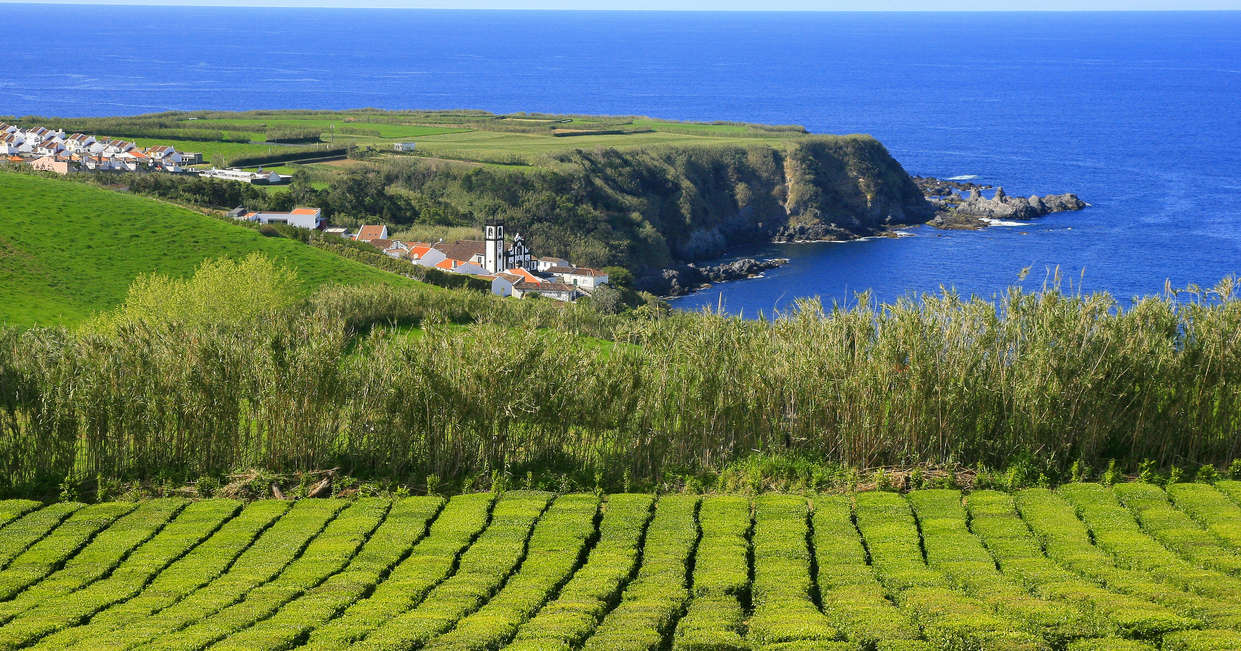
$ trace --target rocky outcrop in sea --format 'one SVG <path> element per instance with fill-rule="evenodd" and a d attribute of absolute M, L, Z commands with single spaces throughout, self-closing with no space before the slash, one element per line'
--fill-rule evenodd
<path fill-rule="evenodd" d="M 988 220 L 1007 221 L 1021 221 L 1033 219 L 1052 213 L 1081 210 L 1089 205 L 1072 193 L 1024 196 L 1010 196 L 1000 187 L 925 177 L 913 177 L 938 214 L 927 224 L 942 228 L 982 228 L 988 225 Z M 989 198 L 983 195 L 983 190 L 994 189 L 994 195 Z"/>
<path fill-rule="evenodd" d="M 767 270 L 779 267 L 787 263 L 787 258 L 758 259 L 754 258 L 741 258 L 730 262 L 700 267 L 693 264 L 686 264 L 662 270 L 659 274 L 647 276 L 641 279 L 638 284 L 641 289 L 664 296 L 679 296 L 687 294 L 709 284 L 754 277 Z"/>

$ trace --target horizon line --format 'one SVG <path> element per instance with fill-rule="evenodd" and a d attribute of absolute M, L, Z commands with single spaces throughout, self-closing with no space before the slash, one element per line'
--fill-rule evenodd
<path fill-rule="evenodd" d="M 479 7 L 451 8 L 435 6 L 410 6 L 339 4 L 301 4 L 294 0 L 284 3 L 253 3 L 242 0 L 208 0 L 204 2 L 155 1 L 151 2 L 101 2 L 85 0 L 51 0 L 39 1 L 17 0 L 0 0 L 0 5 L 131 7 L 168 7 L 262 9 L 270 8 L 289 9 L 345 9 L 456 12 L 535 12 L 558 13 L 675 13 L 698 14 L 779 13 L 795 14 L 804 13 L 867 14 L 964 14 L 968 13 L 1005 14 L 1033 13 L 1044 14 L 1062 13 L 1067 14 L 1103 13 L 1116 14 L 1191 13 L 1241 13 L 1241 8 L 1113 9 L 1109 8 L 1057 9 L 1024 8 L 1018 9 L 976 9 L 760 9 L 738 8 L 709 9 L 599 8 L 588 7 L 566 8 L 526 7 Z"/>

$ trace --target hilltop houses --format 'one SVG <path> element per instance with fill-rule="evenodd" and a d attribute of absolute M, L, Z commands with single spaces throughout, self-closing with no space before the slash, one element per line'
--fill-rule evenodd
<path fill-rule="evenodd" d="M 437 269 L 445 272 L 470 275 L 490 281 L 492 294 L 521 298 L 528 295 L 537 295 L 555 300 L 570 301 L 591 292 L 608 281 L 607 275 L 597 270 L 576 267 L 562 258 L 535 258 L 520 234 L 515 234 L 510 243 L 506 242 L 504 223 L 496 221 L 484 225 L 484 239 L 429 243 L 423 242 L 404 242 L 391 239 L 385 225 L 363 225 L 349 238 L 370 244 L 393 258 L 407 259 L 413 264 Z"/>
<path fill-rule="evenodd" d="M 88 134 L 76 133 L 68 135 L 62 130 L 53 130 L 40 126 L 24 129 L 16 125 L 0 123 L 0 152 L 10 163 L 29 163 L 35 169 L 65 174 L 76 171 L 149 171 L 182 172 L 182 154 L 170 146 L 157 146 L 141 149 L 134 142 L 117 139 L 100 140 Z"/>
<path fill-rule="evenodd" d="M 295 208 L 289 212 L 266 211 L 256 212 L 247 212 L 237 216 L 238 219 L 263 224 L 285 224 L 303 229 L 318 230 L 324 228 L 325 224 L 321 208 Z"/>

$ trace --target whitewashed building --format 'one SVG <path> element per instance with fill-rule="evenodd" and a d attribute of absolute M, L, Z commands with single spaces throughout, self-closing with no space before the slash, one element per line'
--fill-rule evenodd
<path fill-rule="evenodd" d="M 291 226 L 313 230 L 322 228 L 325 222 L 320 208 L 296 208 L 289 212 L 277 212 L 271 211 L 247 213 L 240 218 L 244 220 L 265 224 L 287 224 Z"/>

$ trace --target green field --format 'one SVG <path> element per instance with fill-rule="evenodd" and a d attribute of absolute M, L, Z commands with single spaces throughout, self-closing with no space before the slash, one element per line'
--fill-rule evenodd
<path fill-rule="evenodd" d="M 624 149 L 654 146 L 730 145 L 785 142 L 806 134 L 801 127 L 775 127 L 737 123 L 693 123 L 654 119 L 646 117 L 515 114 L 500 115 L 477 111 L 294 111 L 196 112 L 149 115 L 115 118 L 130 127 L 143 127 L 152 134 L 137 138 L 142 145 L 172 144 L 182 151 L 202 152 L 208 164 L 218 164 L 233 157 L 281 153 L 299 145 L 277 145 L 264 142 L 267 129 L 319 130 L 321 141 L 339 146 L 351 144 L 387 152 L 395 142 L 415 141 L 418 145 L 416 156 L 495 164 L 518 165 L 538 164 L 542 157 L 579 149 L 606 147 Z M 251 138 L 251 143 L 185 139 L 186 135 L 217 131 L 231 137 Z"/>
<path fill-rule="evenodd" d="M 123 194 L 87 185 L 29 175 L 0 172 L 0 196 L 5 197 L 0 219 L 0 322 L 16 325 L 70 325 L 121 302 L 134 278 L 143 273 L 157 272 L 178 277 L 189 276 L 206 259 L 226 257 L 236 258 L 260 251 L 296 270 L 306 291 L 327 283 L 354 284 L 401 281 L 398 277 L 288 239 L 263 237 L 256 231 L 155 200 Z"/>
<path fill-rule="evenodd" d="M 1241 482 L 1217 484 L 1173 484 L 1167 492 L 1151 484 L 1073 484 L 1008 493 L 946 489 L 830 495 L 727 495 L 563 494 L 526 490 L 441 497 L 275 500 L 260 501 L 157 499 L 139 503 L 55 504 L 0 500 L 0 648 L 58 649 L 604 649 L 608 650 L 695 649 L 1004 649 L 1241 649 L 1241 575 Z"/>

